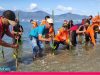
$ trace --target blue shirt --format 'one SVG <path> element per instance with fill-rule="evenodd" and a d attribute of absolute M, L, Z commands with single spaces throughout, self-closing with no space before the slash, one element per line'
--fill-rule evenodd
<path fill-rule="evenodd" d="M 30 36 L 38 38 L 39 35 L 42 35 L 43 36 L 48 33 L 48 28 L 47 30 L 44 24 L 43 26 L 39 26 L 31 30 L 30 35 Z"/>

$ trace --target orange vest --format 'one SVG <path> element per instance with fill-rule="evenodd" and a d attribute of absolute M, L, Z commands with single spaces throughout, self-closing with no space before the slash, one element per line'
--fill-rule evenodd
<path fill-rule="evenodd" d="M 69 35 L 68 31 L 63 29 L 64 28 L 60 28 L 58 31 L 58 32 L 55 36 L 55 40 L 60 42 L 60 41 L 64 42 L 62 41 L 66 41 L 67 44 L 69 40 Z"/>
<path fill-rule="evenodd" d="M 41 25 L 45 25 L 46 24 L 46 20 L 42 20 L 41 23 Z"/>
<path fill-rule="evenodd" d="M 91 39 L 91 41 L 95 46 L 96 44 L 96 42 L 94 36 L 94 32 L 93 27 L 95 26 L 92 25 L 88 27 L 86 31 L 86 34 L 90 34 L 89 35 Z"/>

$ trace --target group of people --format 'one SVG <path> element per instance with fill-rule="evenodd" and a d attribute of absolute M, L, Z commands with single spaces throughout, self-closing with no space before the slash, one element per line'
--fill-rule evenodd
<path fill-rule="evenodd" d="M 73 20 L 67 21 L 68 20 L 64 20 L 64 22 L 61 28 L 58 29 L 57 33 L 55 33 L 54 27 L 54 23 L 53 19 L 49 16 L 46 16 L 44 20 L 42 20 L 40 25 L 35 21 L 34 20 L 30 20 L 30 22 L 32 25 L 32 29 L 29 34 L 30 39 L 31 41 L 33 52 L 33 59 L 36 59 L 38 56 L 41 57 L 43 56 L 43 51 L 45 47 L 43 43 L 46 42 L 44 43 L 50 44 L 51 41 L 52 43 L 52 49 L 56 51 L 58 49 L 59 45 L 59 44 L 63 44 L 67 46 L 66 47 L 68 50 L 70 46 L 76 46 L 78 42 L 77 39 L 80 39 L 81 36 L 84 36 L 85 41 L 86 45 L 87 45 L 89 41 L 94 45 L 92 46 L 96 46 L 96 43 L 97 33 L 100 32 L 100 21 L 99 17 L 94 18 L 91 16 L 89 16 L 89 18 L 82 19 L 82 22 L 79 24 L 75 24 L 74 26 Z M 4 11 L 2 16 L 0 16 L 0 45 L 3 46 L 7 47 L 16 48 L 17 50 L 18 46 L 18 42 L 21 42 L 21 36 L 23 32 L 23 28 L 20 24 L 18 18 L 17 20 L 14 12 L 10 10 L 5 10 L 7 11 Z M 7 35 L 12 38 L 13 38 L 13 44 L 6 43 L 6 42 L 2 40 L 2 39 L 5 33 Z M 12 27 L 12 32 L 10 32 L 9 27 L 9 25 L 12 25 L 13 29 Z M 80 43 L 83 40 L 79 40 Z"/>
<path fill-rule="evenodd" d="M 33 28 L 30 33 L 31 40 L 33 49 L 33 56 L 34 54 L 33 58 L 36 58 L 37 56 L 41 56 L 44 54 L 42 54 L 44 47 L 43 42 L 48 42 L 53 41 L 52 46 L 53 44 L 52 48 L 56 51 L 58 49 L 59 45 L 59 44 L 63 44 L 66 45 L 67 50 L 68 49 L 71 47 L 69 46 L 74 47 L 78 44 L 76 43 L 80 43 L 82 44 L 83 39 L 85 40 L 84 43 L 85 41 L 85 45 L 89 45 L 88 44 L 90 41 L 92 45 L 93 43 L 93 46 L 96 46 L 96 42 L 97 34 L 98 33 L 100 32 L 100 25 L 97 23 L 100 23 L 100 21 L 98 20 L 93 20 L 93 18 L 90 14 L 89 18 L 85 18 L 81 20 L 83 21 L 79 24 L 75 24 L 74 25 L 73 20 L 68 20 L 70 21 L 64 20 L 64 22 L 61 28 L 60 27 L 55 35 L 54 27 L 54 23 L 52 22 L 54 22 L 52 18 L 49 17 L 51 16 L 46 16 L 44 20 L 42 20 L 40 25 L 39 25 L 36 23 L 34 22 L 37 22 L 32 20 L 30 21 L 33 26 L 32 26 Z M 86 37 L 82 39 L 81 40 L 79 39 L 83 36 Z M 78 42 L 77 40 L 78 38 Z"/>

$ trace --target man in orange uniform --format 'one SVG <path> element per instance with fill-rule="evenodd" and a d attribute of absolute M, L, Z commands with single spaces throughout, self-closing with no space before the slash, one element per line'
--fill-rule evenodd
<path fill-rule="evenodd" d="M 80 29 L 77 30 L 77 33 L 82 34 L 83 33 L 84 34 L 85 32 L 85 38 L 87 44 L 91 39 L 92 44 L 95 46 L 96 46 L 95 35 L 94 37 L 95 33 L 95 29 L 98 29 L 98 26 L 94 25 L 89 25 L 89 22 L 86 22 L 84 27 L 83 31 L 79 31 Z"/>
<path fill-rule="evenodd" d="M 91 25 L 91 27 L 90 25 L 86 31 L 86 34 L 89 34 L 91 39 L 92 44 L 95 46 L 96 46 L 95 33 L 97 33 L 99 30 L 99 26 L 97 25 Z"/>
<path fill-rule="evenodd" d="M 65 44 L 67 47 L 68 50 L 69 48 L 69 38 L 68 27 L 65 25 L 63 25 L 62 28 L 59 29 L 57 34 L 55 35 L 54 42 L 54 47 L 56 47 L 55 50 L 57 50 L 59 46 L 60 42 L 61 44 Z"/>
<path fill-rule="evenodd" d="M 85 35 L 89 35 L 90 38 L 93 45 L 95 46 L 96 45 L 95 36 L 94 38 L 94 33 L 93 26 L 88 26 L 88 27 L 85 33 L 87 34 Z"/>

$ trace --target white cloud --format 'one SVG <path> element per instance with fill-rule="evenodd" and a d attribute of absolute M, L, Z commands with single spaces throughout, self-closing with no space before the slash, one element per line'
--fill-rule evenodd
<path fill-rule="evenodd" d="M 38 8 L 38 5 L 35 3 L 31 3 L 28 9 L 28 11 L 32 11 L 37 8 Z"/>
<path fill-rule="evenodd" d="M 74 9 L 71 7 L 66 7 L 62 5 L 58 5 L 56 8 L 57 10 L 65 12 L 72 12 Z"/>
<path fill-rule="evenodd" d="M 4 8 L 0 6 L 0 10 L 4 10 Z"/>

